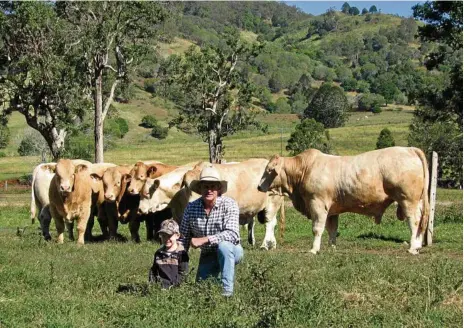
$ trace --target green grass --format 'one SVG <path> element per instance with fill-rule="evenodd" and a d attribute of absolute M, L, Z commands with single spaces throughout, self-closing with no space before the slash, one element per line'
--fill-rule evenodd
<path fill-rule="evenodd" d="M 237 267 L 235 295 L 232 299 L 221 299 L 219 286 L 211 283 L 197 284 L 193 282 L 198 262 L 198 251 L 191 251 L 191 273 L 187 283 L 176 289 L 164 292 L 155 286 L 146 286 L 147 273 L 158 245 L 144 241 L 140 244 L 128 243 L 94 243 L 79 247 L 73 242 L 66 240 L 64 245 L 43 242 L 35 226 L 30 225 L 27 205 L 0 207 L 0 271 L 2 279 L 0 286 L 0 327 L 9 327 L 268 327 L 462 327 L 462 191 L 439 190 L 435 226 L 434 245 L 423 249 L 419 256 L 408 255 L 406 242 L 409 238 L 408 226 L 394 217 L 395 208 L 388 209 L 380 225 L 375 225 L 372 219 L 354 214 L 341 214 L 337 250 L 328 249 L 327 234 L 323 236 L 322 252 L 315 257 L 309 253 L 312 238 L 311 223 L 291 207 L 287 207 L 287 226 L 284 243 L 279 242 L 277 250 L 266 252 L 245 244 L 245 260 Z M 263 225 L 257 225 L 257 241 L 261 242 L 264 235 Z M 132 286 L 132 292 L 117 292 L 120 285 Z M 23 235 L 16 236 L 16 227 L 26 227 Z M 120 232 L 128 238 L 127 226 L 122 226 Z"/>

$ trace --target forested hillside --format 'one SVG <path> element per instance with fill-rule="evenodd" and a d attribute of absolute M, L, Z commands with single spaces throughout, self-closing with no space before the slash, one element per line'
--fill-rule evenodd
<path fill-rule="evenodd" d="M 2 45 L 9 45 L 12 39 L 22 40 L 1 54 L 0 69 L 8 73 L 0 85 L 6 92 L 16 84 L 18 89 L 29 93 L 30 106 L 51 101 L 54 86 L 62 116 L 48 120 L 46 106 L 36 112 L 44 122 L 52 122 L 66 134 L 65 142 L 47 134 L 51 127 L 39 131 L 40 123 L 28 124 L 45 138 L 49 147 L 54 142 L 60 141 L 63 145 L 51 155 L 92 158 L 93 141 L 89 137 L 96 118 L 91 108 L 96 102 L 94 74 L 87 69 L 93 66 L 83 39 L 92 34 L 96 53 L 93 58 L 107 58 L 100 71 L 102 82 L 104 122 L 105 151 L 120 147 L 129 139 L 201 137 L 217 153 L 209 160 L 219 160 L 223 153 L 223 139 L 242 131 L 277 132 L 275 122 L 279 121 L 289 129 L 314 129 L 320 132 L 314 141 L 304 145 L 330 151 L 330 137 L 327 130 L 342 127 L 352 112 L 362 112 L 371 115 L 387 111 L 413 111 L 418 115 L 402 123 L 414 123 L 406 144 L 422 147 L 427 153 L 439 149 L 442 162 L 440 177 L 449 185 L 462 186 L 462 163 L 453 160 L 456 151 L 462 153 L 462 117 L 459 111 L 462 101 L 462 16 L 462 2 L 426 4 L 415 9 L 415 19 L 383 14 L 368 3 L 360 10 L 346 3 L 319 16 L 309 15 L 296 8 L 277 2 L 170 2 L 143 7 L 124 8 L 122 4 L 91 4 L 89 8 L 104 18 L 93 26 L 86 26 L 72 6 L 60 3 L 24 4 L 4 2 Z M 2 123 L 0 146 L 7 149 L 6 156 L 17 149 L 22 156 L 47 152 L 46 142 L 30 142 L 41 136 L 29 133 L 21 139 L 26 122 L 13 115 L 20 108 L 12 106 L 9 95 L 3 98 Z M 116 37 L 110 37 L 112 28 L 120 26 L 117 10 L 130 12 L 143 18 Z M 98 23 L 111 42 L 116 42 L 113 53 L 103 53 L 95 33 Z M 26 62 L 37 72 L 18 79 L 14 72 L 23 70 Z M 42 47 L 31 56 L 36 38 L 43 38 Z M 429 31 L 443 22 L 449 28 L 434 34 Z M 281 118 L 265 118 L 261 113 L 286 114 Z M 34 26 L 38 37 L 29 37 L 27 26 Z M 19 49 L 25 52 L 12 59 L 10 55 Z M 33 88 L 23 88 L 26 82 L 37 82 Z M 37 99 L 33 99 L 34 88 L 41 90 Z M 44 40 L 62 40 L 60 44 L 48 43 Z M 27 13 L 44 11 L 39 17 Z M 15 97 L 24 101 L 25 97 L 17 93 Z M 19 34 L 14 39 L 7 32 Z M 8 69 L 16 59 L 15 69 Z M 48 51 L 60 53 L 52 57 Z M 359 121 L 365 116 L 353 116 Z M 80 41 L 73 35 L 82 35 Z"/>

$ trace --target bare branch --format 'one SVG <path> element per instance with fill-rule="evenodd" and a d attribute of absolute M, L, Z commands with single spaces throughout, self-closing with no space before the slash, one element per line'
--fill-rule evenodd
<path fill-rule="evenodd" d="M 102 114 L 102 121 L 104 121 L 107 113 L 111 104 L 113 100 L 115 90 L 120 81 L 121 80 L 117 79 L 113 82 L 110 93 L 108 97 L 105 102 L 104 108 Z"/>
<path fill-rule="evenodd" d="M 118 71 L 110 65 L 108 64 L 107 64 L 103 67 L 108 68 L 115 72 L 116 73 L 118 73 Z"/>

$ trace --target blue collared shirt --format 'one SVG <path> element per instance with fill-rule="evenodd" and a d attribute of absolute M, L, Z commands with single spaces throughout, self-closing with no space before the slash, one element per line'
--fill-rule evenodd
<path fill-rule="evenodd" d="M 191 238 L 208 237 L 210 243 L 201 246 L 202 252 L 216 251 L 219 242 L 224 241 L 228 241 L 236 245 L 240 243 L 239 224 L 239 208 L 237 202 L 232 198 L 224 196 L 218 196 L 215 205 L 207 216 L 203 204 L 203 199 L 201 198 L 189 203 L 185 210 L 180 229 L 182 237 L 180 240 L 186 250 L 189 250 Z"/>

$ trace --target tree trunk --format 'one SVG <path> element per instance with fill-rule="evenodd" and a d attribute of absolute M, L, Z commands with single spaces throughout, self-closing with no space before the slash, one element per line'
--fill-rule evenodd
<path fill-rule="evenodd" d="M 95 163 L 101 163 L 104 161 L 103 152 L 103 113 L 102 90 L 102 71 L 100 71 L 97 76 L 95 80 L 95 92 L 94 96 L 95 104 L 95 127 L 94 131 L 95 145 Z"/>
<path fill-rule="evenodd" d="M 53 161 L 56 162 L 60 157 L 63 151 L 64 147 L 65 138 L 67 134 L 66 130 L 62 129 L 58 131 L 56 127 L 54 127 L 47 131 L 40 131 L 40 132 L 46 141 L 48 145 L 53 158 Z"/>
<path fill-rule="evenodd" d="M 216 163 L 217 158 L 216 157 L 216 138 L 217 138 L 216 134 L 214 130 L 210 130 L 209 133 L 208 141 L 209 145 L 209 157 L 210 163 Z"/>
<path fill-rule="evenodd" d="M 222 139 L 220 138 L 218 133 L 214 130 L 210 130 L 209 133 L 208 141 L 209 145 L 209 151 L 210 163 L 221 163 L 222 157 Z"/>

